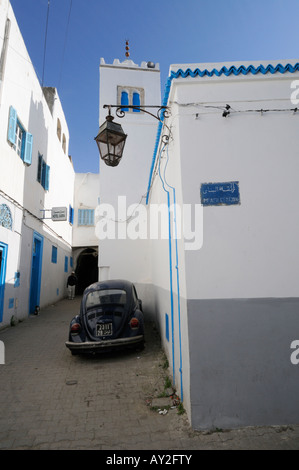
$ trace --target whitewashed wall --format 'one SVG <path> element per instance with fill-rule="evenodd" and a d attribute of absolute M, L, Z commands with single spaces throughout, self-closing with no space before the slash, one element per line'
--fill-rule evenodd
<path fill-rule="evenodd" d="M 148 256 L 148 240 L 139 238 L 132 240 L 126 229 L 130 226 L 132 211 L 140 204 L 144 206 L 148 180 L 158 122 L 155 118 L 143 113 L 126 113 L 125 118 L 118 118 L 112 108 L 112 113 L 115 117 L 115 122 L 120 123 L 124 131 L 128 135 L 122 160 L 116 168 L 108 167 L 104 162 L 100 161 L 100 203 L 113 205 L 115 211 L 112 217 L 117 221 L 115 225 L 116 235 L 115 240 L 108 239 L 100 240 L 99 248 L 100 278 L 123 278 L 137 283 L 138 291 L 146 310 L 150 299 L 149 283 L 150 279 L 149 267 L 151 262 Z M 107 64 L 101 58 L 100 73 L 100 126 L 104 121 L 109 110 L 103 108 L 104 104 L 117 105 L 117 86 L 142 88 L 144 92 L 144 105 L 159 106 L 161 101 L 160 76 L 159 66 L 157 63 L 154 68 L 148 68 L 145 62 L 139 66 L 130 60 L 122 62 L 116 59 L 113 64 Z M 124 197 L 124 210 L 119 209 L 119 196 Z M 148 109 L 154 113 L 158 110 Z"/>
<path fill-rule="evenodd" d="M 272 424 L 288 424 L 299 420 L 296 393 L 298 386 L 298 372 L 290 360 L 291 351 L 290 346 L 298 329 L 298 234 L 299 224 L 297 216 L 298 132 L 298 113 L 291 112 L 291 83 L 298 78 L 298 72 L 277 73 L 201 77 L 173 78 L 168 102 L 172 109 L 172 116 L 168 123 L 173 129 L 173 147 L 169 146 L 170 184 L 175 184 L 182 204 L 201 204 L 200 188 L 202 183 L 220 183 L 239 181 L 240 205 L 231 206 L 203 207 L 203 244 L 200 249 L 185 251 L 180 265 L 186 284 L 186 314 L 182 318 L 185 331 L 183 350 L 190 357 L 190 394 L 184 395 L 192 426 L 199 429 Z M 152 267 L 158 285 L 165 285 L 167 260 L 165 241 L 155 248 Z M 222 66 L 258 67 L 261 62 L 250 64 L 188 64 L 172 66 L 170 70 L 221 70 Z M 155 175 L 150 202 L 158 200 L 162 197 L 163 191 Z M 166 308 L 170 308 L 166 301 L 160 303 L 159 311 L 162 324 Z M 226 117 L 221 116 L 227 103 L 231 106 L 231 114 Z M 270 110 L 287 110 L 280 112 L 251 112 L 259 109 Z"/>
<path fill-rule="evenodd" d="M 186 289 L 185 266 L 185 243 L 183 229 L 183 205 L 181 179 L 181 165 L 179 149 L 179 137 L 177 122 L 172 120 L 169 146 L 165 146 L 162 142 L 158 150 L 153 175 L 152 186 L 148 203 L 148 214 L 154 214 L 160 210 L 162 215 L 159 221 L 159 234 L 157 239 L 150 238 L 149 249 L 151 264 L 152 302 L 154 306 L 155 315 L 160 331 L 162 344 L 169 360 L 172 383 L 181 399 L 190 418 L 191 414 L 190 405 L 190 376 Z M 175 105 L 171 110 L 171 114 L 174 118 L 177 113 Z M 162 135 L 168 135 L 168 128 L 162 129 Z M 151 221 L 155 227 L 157 219 L 153 216 Z M 170 124 L 169 119 L 166 119 L 166 125 Z"/>
<path fill-rule="evenodd" d="M 68 220 L 64 222 L 55 222 L 49 219 L 52 207 L 66 207 L 73 206 L 74 170 L 68 154 L 69 131 L 57 91 L 53 87 L 53 102 L 47 101 L 34 70 L 12 9 L 8 1 L 1 1 L 0 30 L 0 46 L 2 50 L 5 22 L 8 17 L 10 21 L 10 32 L 3 81 L 1 85 L 0 118 L 0 184 L 1 196 L 11 208 L 13 217 L 13 231 L 0 227 L 0 240 L 8 244 L 8 252 L 3 320 L 1 327 L 10 322 L 12 312 L 8 307 L 9 299 L 14 299 L 15 314 L 18 319 L 28 316 L 33 232 L 36 231 L 44 237 L 40 306 L 44 306 L 64 296 L 66 292 L 66 280 L 70 267 L 70 260 L 72 253 L 72 227 Z M 10 106 L 16 109 L 18 117 L 24 129 L 33 135 L 32 161 L 30 165 L 25 164 L 7 140 L 9 112 Z M 37 180 L 38 162 L 38 154 L 43 155 L 43 159 L 50 168 L 49 191 L 45 190 Z M 65 149 L 57 134 L 57 121 L 58 117 L 61 123 L 62 136 L 65 135 Z M 20 286 L 13 288 L 12 278 L 15 272 L 20 272 Z M 51 263 L 52 246 L 56 246 L 58 250 L 57 264 Z M 64 272 L 64 257 L 68 256 L 68 273 Z"/>
<path fill-rule="evenodd" d="M 297 162 L 296 156 L 298 115 L 292 112 L 232 113 L 224 119 L 220 110 L 198 106 L 191 107 L 190 103 L 202 103 L 207 106 L 224 106 L 228 103 L 234 109 L 239 111 L 251 109 L 288 109 L 296 107 L 290 101 L 292 80 L 298 79 L 298 72 L 294 74 L 255 75 L 205 78 L 174 81 L 174 100 L 179 102 L 180 142 L 184 203 L 200 203 L 200 184 L 207 182 L 239 181 L 241 204 L 235 207 L 204 207 L 204 239 L 202 249 L 196 252 L 186 252 L 188 298 L 201 298 L 293 297 L 298 295 L 298 279 L 299 269 L 297 243 L 299 220 L 295 217 L 297 202 L 295 195 Z M 217 64 L 218 69 L 225 64 Z M 251 64 L 244 63 L 245 68 Z"/>

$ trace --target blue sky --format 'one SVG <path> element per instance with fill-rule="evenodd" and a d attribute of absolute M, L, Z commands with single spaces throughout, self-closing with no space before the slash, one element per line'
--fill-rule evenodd
<path fill-rule="evenodd" d="M 102 56 L 108 64 L 116 58 L 125 60 L 125 40 L 130 39 L 130 58 L 139 65 L 144 61 L 151 61 L 160 63 L 162 96 L 170 65 L 180 63 L 247 61 L 268 60 L 270 64 L 283 59 L 299 59 L 299 0 L 104 0 L 50 0 L 45 61 L 44 52 L 48 0 L 10 0 L 37 75 L 41 83 L 44 76 L 44 85 L 57 87 L 69 127 L 70 137 L 69 153 L 73 158 L 75 172 L 97 172 L 99 167 L 99 155 L 94 139 L 99 127 L 99 63 Z"/>

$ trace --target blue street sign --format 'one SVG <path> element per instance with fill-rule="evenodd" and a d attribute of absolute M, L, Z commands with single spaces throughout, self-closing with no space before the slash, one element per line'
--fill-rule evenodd
<path fill-rule="evenodd" d="M 201 184 L 201 202 L 203 206 L 235 205 L 240 204 L 239 182 L 233 181 L 234 182 L 214 183 L 205 183 Z"/>

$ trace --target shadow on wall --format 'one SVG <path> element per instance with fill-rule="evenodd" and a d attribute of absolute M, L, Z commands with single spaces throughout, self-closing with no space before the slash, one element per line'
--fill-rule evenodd
<path fill-rule="evenodd" d="M 91 284 L 98 281 L 98 254 L 96 250 L 91 248 L 83 250 L 79 256 L 77 262 L 76 271 L 76 275 L 78 279 L 78 283 L 76 289 L 76 295 L 82 295 L 85 288 Z"/>

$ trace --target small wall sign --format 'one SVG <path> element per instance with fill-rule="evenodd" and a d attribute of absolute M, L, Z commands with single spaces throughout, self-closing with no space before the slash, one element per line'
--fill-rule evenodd
<path fill-rule="evenodd" d="M 240 203 L 239 181 L 233 181 L 231 182 L 215 183 L 202 183 L 200 193 L 201 191 L 201 203 L 203 206 L 207 206 L 236 205 Z"/>
<path fill-rule="evenodd" d="M 53 207 L 51 211 L 51 219 L 54 221 L 66 221 L 67 219 L 67 208 L 65 207 Z"/>

